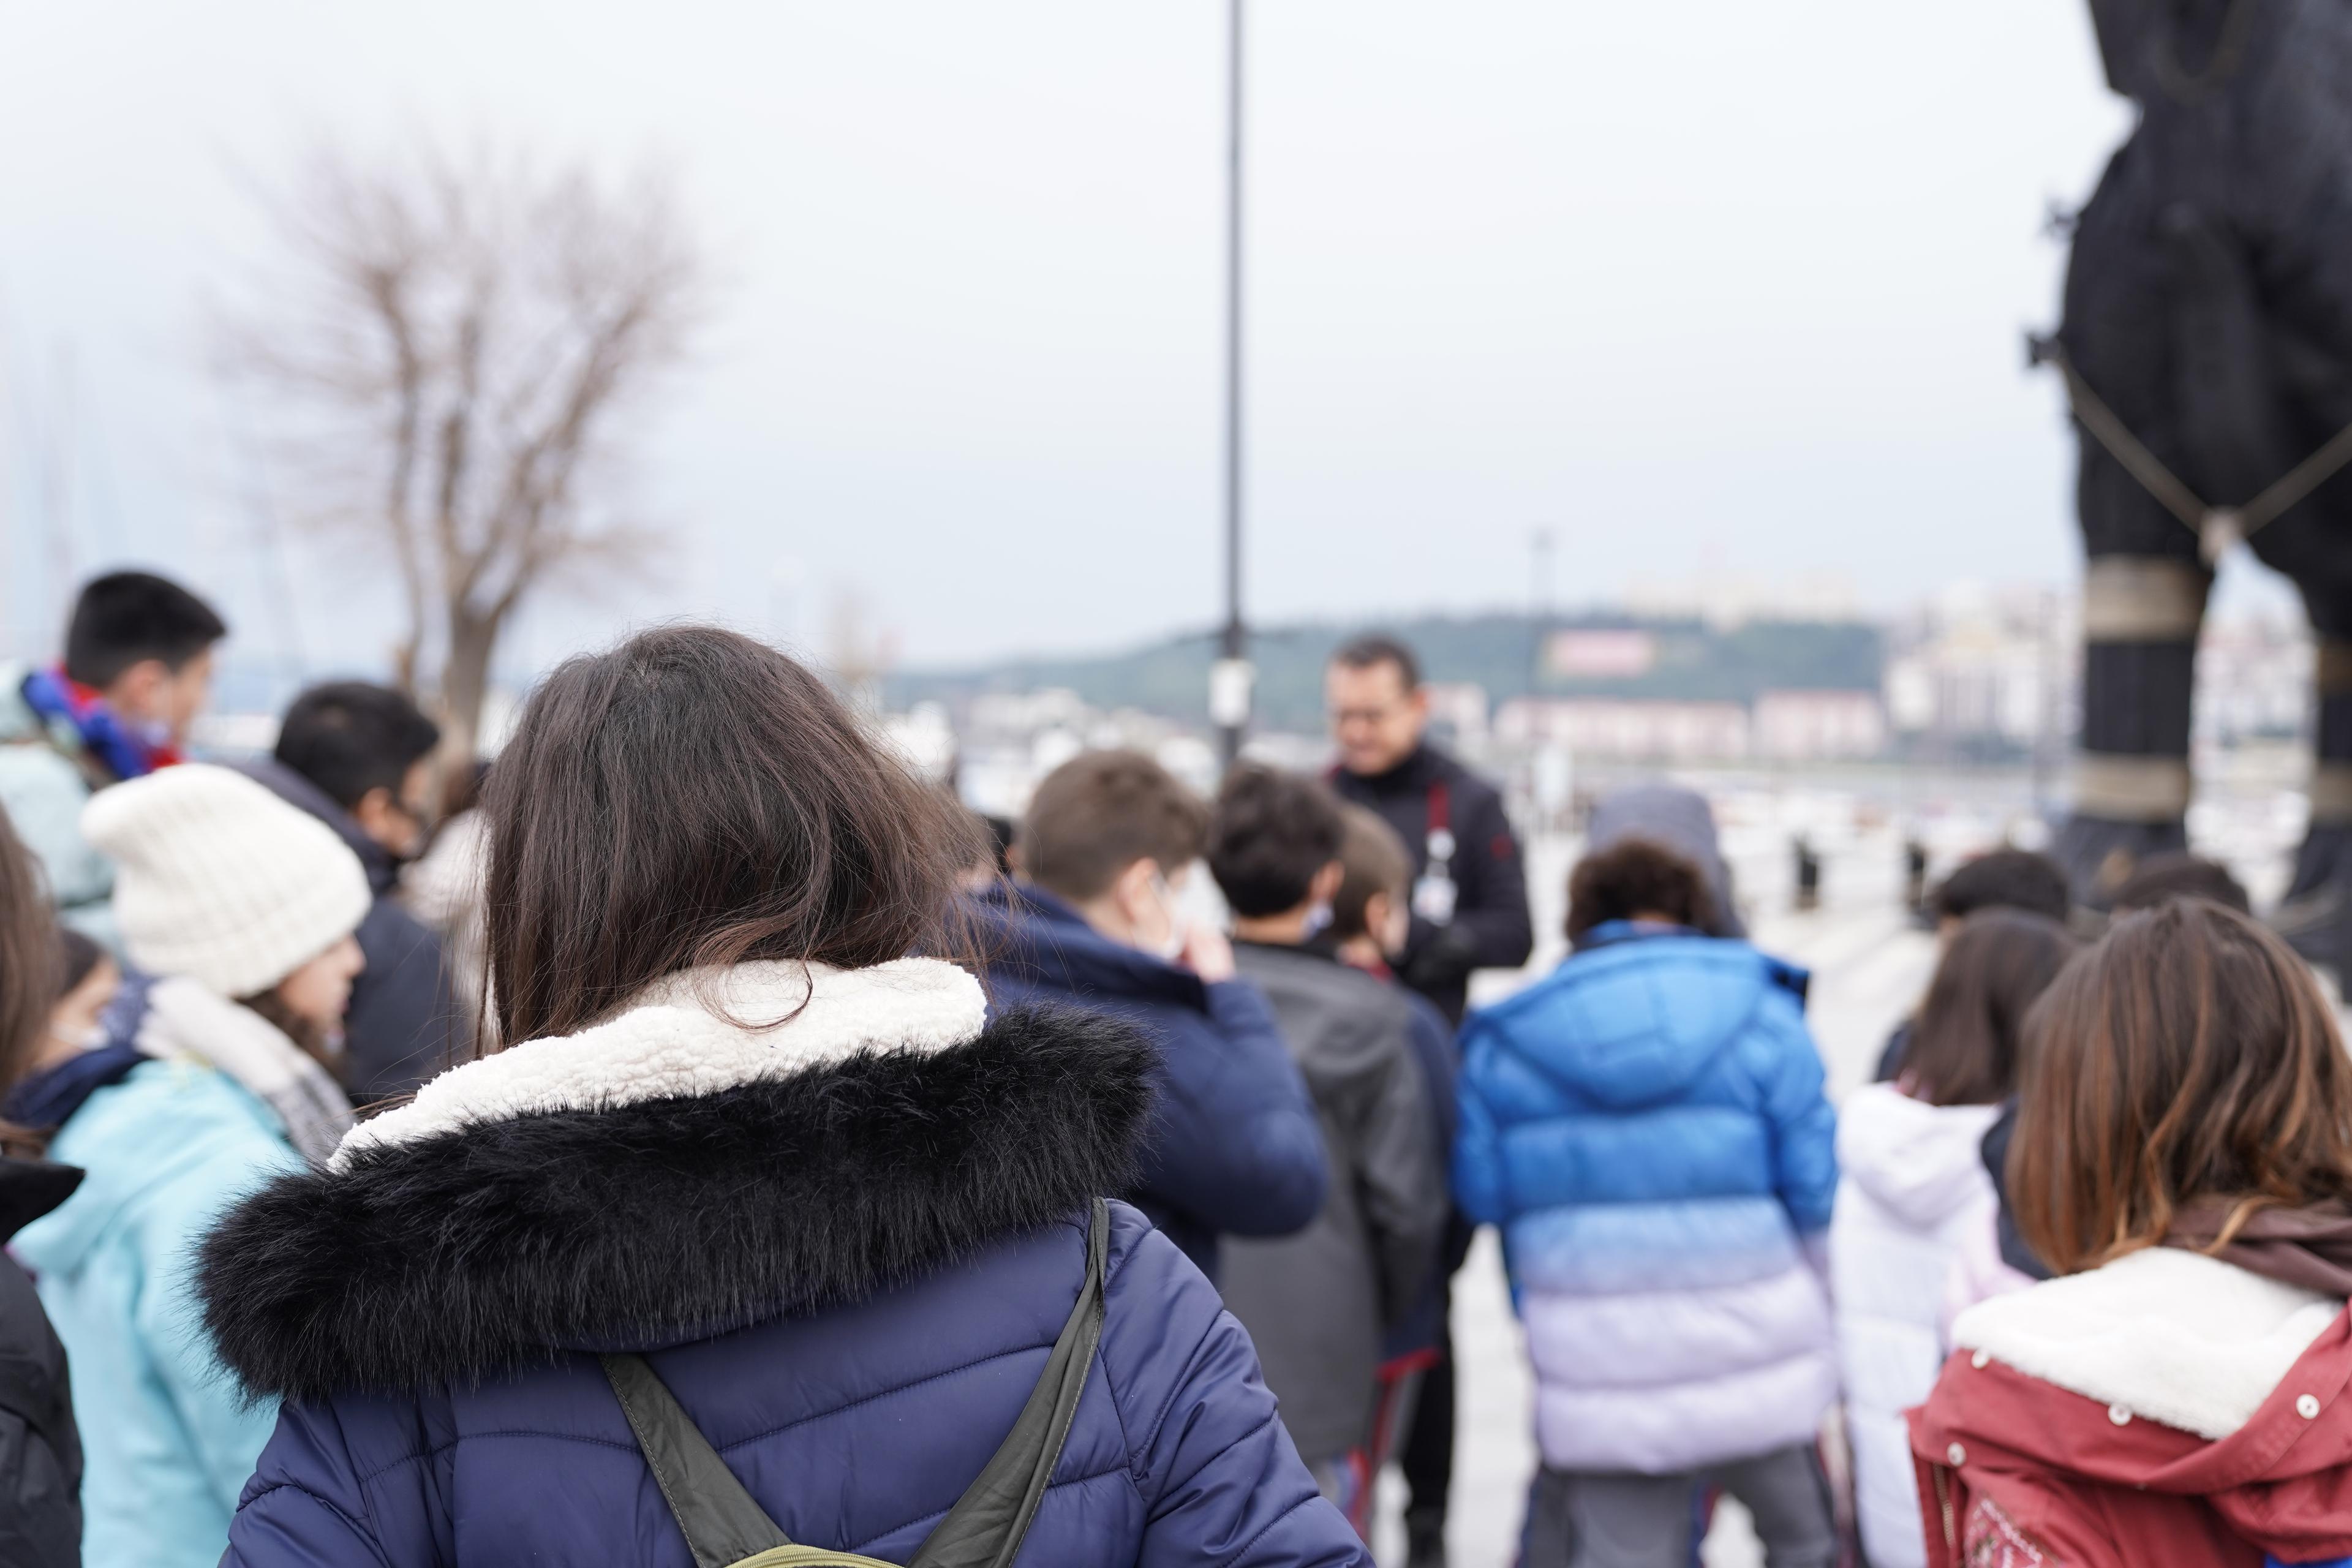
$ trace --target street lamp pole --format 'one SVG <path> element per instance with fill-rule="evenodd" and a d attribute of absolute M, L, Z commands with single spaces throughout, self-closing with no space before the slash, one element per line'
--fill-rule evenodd
<path fill-rule="evenodd" d="M 1238 758 L 1251 714 L 1254 671 L 1247 656 L 1247 635 L 1243 615 L 1243 382 L 1244 0 L 1228 0 L 1228 119 L 1223 517 L 1225 616 L 1218 658 L 1211 675 L 1210 714 L 1218 731 L 1221 763 L 1228 770 Z"/>

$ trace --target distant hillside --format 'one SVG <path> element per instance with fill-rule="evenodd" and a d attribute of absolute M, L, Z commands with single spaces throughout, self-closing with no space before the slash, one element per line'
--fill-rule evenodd
<path fill-rule="evenodd" d="M 1647 620 L 1622 616 L 1563 616 L 1549 623 L 1551 632 L 1630 630 L 1648 633 L 1653 655 L 1642 674 L 1610 678 L 1538 674 L 1538 627 L 1530 616 L 1496 614 L 1462 617 L 1429 617 L 1381 623 L 1419 650 L 1432 680 L 1477 683 L 1495 703 L 1529 693 L 1748 701 L 1766 689 L 1878 689 L 1883 638 L 1877 626 L 1857 623 L 1757 622 L 1722 632 L 1694 620 Z M 963 669 L 898 672 L 885 685 L 894 706 L 929 699 L 957 706 L 977 694 L 1066 687 L 1100 709 L 1128 707 L 1205 724 L 1207 672 L 1214 655 L 1214 636 L 1194 633 L 1117 654 L 1013 660 Z M 1312 731 L 1322 725 L 1321 670 L 1330 650 L 1363 625 L 1311 624 L 1263 630 L 1253 638 L 1252 655 L 1258 667 L 1258 722 L 1273 729 Z"/>

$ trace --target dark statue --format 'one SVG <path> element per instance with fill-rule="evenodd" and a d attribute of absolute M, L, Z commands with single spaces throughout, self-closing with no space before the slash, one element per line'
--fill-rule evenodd
<path fill-rule="evenodd" d="M 2074 812 L 2057 843 L 2084 895 L 2100 905 L 2140 857 L 2185 846 L 2193 654 L 2216 558 L 2239 540 L 2298 587 L 2319 643 L 2311 824 L 2279 923 L 2312 957 L 2335 963 L 2352 949 L 2352 0 L 2090 0 L 2108 82 L 2139 107 L 2140 120 L 2075 221 L 2060 332 L 2035 349 L 2066 375 L 2081 442 L 2077 504 L 2085 549 L 2084 718 Z"/>

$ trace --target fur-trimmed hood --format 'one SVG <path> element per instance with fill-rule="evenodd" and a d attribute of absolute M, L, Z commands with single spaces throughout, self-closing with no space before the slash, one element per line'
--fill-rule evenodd
<path fill-rule="evenodd" d="M 532 1041 L 443 1074 L 404 1107 L 355 1128 L 325 1170 L 284 1177 L 233 1209 L 203 1247 L 197 1286 L 221 1357 L 252 1393 L 305 1398 L 475 1382 L 579 1348 L 658 1348 L 775 1315 L 856 1300 L 1058 1218 L 1129 1184 L 1150 1099 L 1151 1049 L 1128 1027 L 1073 1011 L 1023 1010 L 989 1020 L 978 983 L 949 964 L 914 959 L 855 972 L 774 963 L 674 978 L 613 1019 L 572 1037 Z"/>

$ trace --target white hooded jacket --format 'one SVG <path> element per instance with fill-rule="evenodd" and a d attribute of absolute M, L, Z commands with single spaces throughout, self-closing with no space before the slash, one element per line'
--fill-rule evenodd
<path fill-rule="evenodd" d="M 1860 1526 L 1865 1552 L 1874 1568 L 1921 1568 L 1926 1544 L 1904 1411 L 1925 1401 L 1935 1384 L 1946 1352 L 1940 1330 L 1948 1273 L 1971 1229 L 1990 1226 L 1998 1199 L 1979 1153 L 1982 1139 L 2000 1112 L 1997 1105 L 1937 1107 L 1911 1098 L 1890 1084 L 1875 1084 L 1856 1091 L 1841 1108 L 1837 1152 L 1843 1175 L 1830 1230 L 1831 1277 Z"/>

